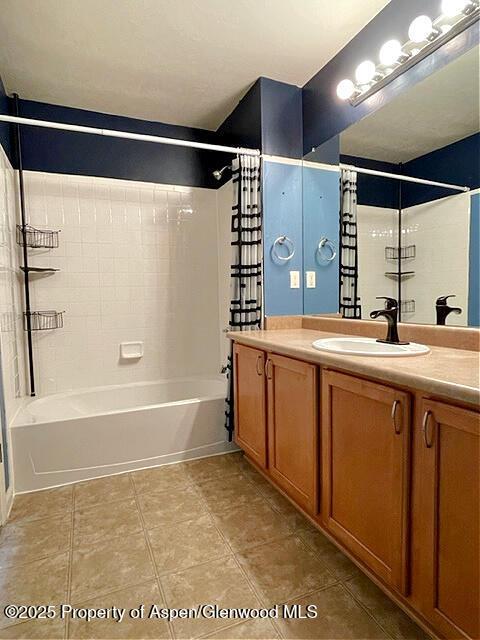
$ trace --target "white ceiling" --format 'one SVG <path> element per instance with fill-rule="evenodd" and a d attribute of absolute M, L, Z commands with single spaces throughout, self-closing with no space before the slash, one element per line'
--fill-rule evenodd
<path fill-rule="evenodd" d="M 479 131 L 479 48 L 476 47 L 439 71 L 433 74 L 373 114 L 354 124 L 341 135 L 341 153 L 395 163 L 405 162 L 462 139 Z"/>
<path fill-rule="evenodd" d="M 260 75 L 302 86 L 387 4 L 388 0 L 234 0 L 1 0 L 0 23 L 0 72 L 8 92 L 17 92 L 24 98 L 152 120 L 215 129 L 232 110 L 249 87 Z"/>

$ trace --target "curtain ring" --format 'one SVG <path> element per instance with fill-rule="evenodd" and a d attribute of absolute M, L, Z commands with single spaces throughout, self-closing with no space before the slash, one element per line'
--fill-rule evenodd
<path fill-rule="evenodd" d="M 326 237 L 322 237 L 319 242 L 317 250 L 320 257 L 325 261 L 330 262 L 334 260 L 337 254 L 336 248 L 334 243 Z M 326 247 L 329 250 L 331 255 L 328 257 L 324 255 L 324 250 Z"/>
<path fill-rule="evenodd" d="M 286 262 L 292 259 L 295 254 L 295 245 L 291 239 L 284 235 L 277 238 L 274 242 L 272 246 L 272 253 L 274 257 L 280 261 Z M 279 255 L 276 249 L 277 245 L 285 245 L 288 251 L 288 255 L 284 257 Z"/>

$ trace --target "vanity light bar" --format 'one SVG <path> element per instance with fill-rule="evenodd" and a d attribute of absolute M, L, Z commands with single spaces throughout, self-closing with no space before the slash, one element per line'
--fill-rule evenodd
<path fill-rule="evenodd" d="M 380 64 L 376 65 L 370 60 L 363 61 L 357 68 L 355 74 L 356 83 L 349 79 L 342 80 L 337 86 L 337 96 L 342 100 L 348 100 L 353 107 L 358 105 L 381 89 L 480 19 L 479 2 L 476 0 L 443 0 L 442 7 L 443 14 L 433 22 L 428 16 L 423 15 L 416 17 L 409 27 L 409 41 L 402 45 L 398 40 L 391 40 L 385 43 L 380 50 Z"/>
<path fill-rule="evenodd" d="M 0 114 L 0 121 L 12 123 L 20 125 L 27 125 L 60 130 L 118 138 L 127 139 L 178 146 L 243 155 L 256 156 L 260 156 L 260 151 L 256 149 L 252 149 L 211 144 L 151 135 L 128 132 L 55 122 Z"/>

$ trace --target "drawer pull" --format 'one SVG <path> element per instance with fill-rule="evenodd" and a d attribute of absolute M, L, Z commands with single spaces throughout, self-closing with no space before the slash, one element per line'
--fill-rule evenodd
<path fill-rule="evenodd" d="M 263 374 L 262 357 L 260 354 L 257 358 L 256 365 L 256 369 L 257 375 L 262 376 Z"/>
<path fill-rule="evenodd" d="M 429 436 L 428 424 L 429 426 L 429 419 L 432 414 L 430 410 L 427 410 L 424 415 L 423 419 L 422 428 L 424 443 L 427 448 L 431 448 L 433 444 L 433 431 Z"/>
<path fill-rule="evenodd" d="M 272 378 L 272 372 L 271 368 L 272 362 L 268 357 L 265 364 L 265 371 L 267 380 L 271 380 Z"/>
<path fill-rule="evenodd" d="M 393 401 L 391 415 L 393 426 L 394 426 L 395 434 L 399 435 L 401 432 L 401 426 L 398 426 L 396 416 L 397 412 L 397 408 L 400 403 L 397 399 Z"/>

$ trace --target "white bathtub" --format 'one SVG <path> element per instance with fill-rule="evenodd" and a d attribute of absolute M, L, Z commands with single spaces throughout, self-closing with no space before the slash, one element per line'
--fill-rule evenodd
<path fill-rule="evenodd" d="M 23 492 L 46 488 L 87 479 L 225 452 L 237 448 L 227 441 L 227 433 L 224 427 L 226 382 L 224 378 L 202 377 L 96 388 L 53 395 L 29 401 L 16 417 L 11 428 L 15 492 Z"/>

